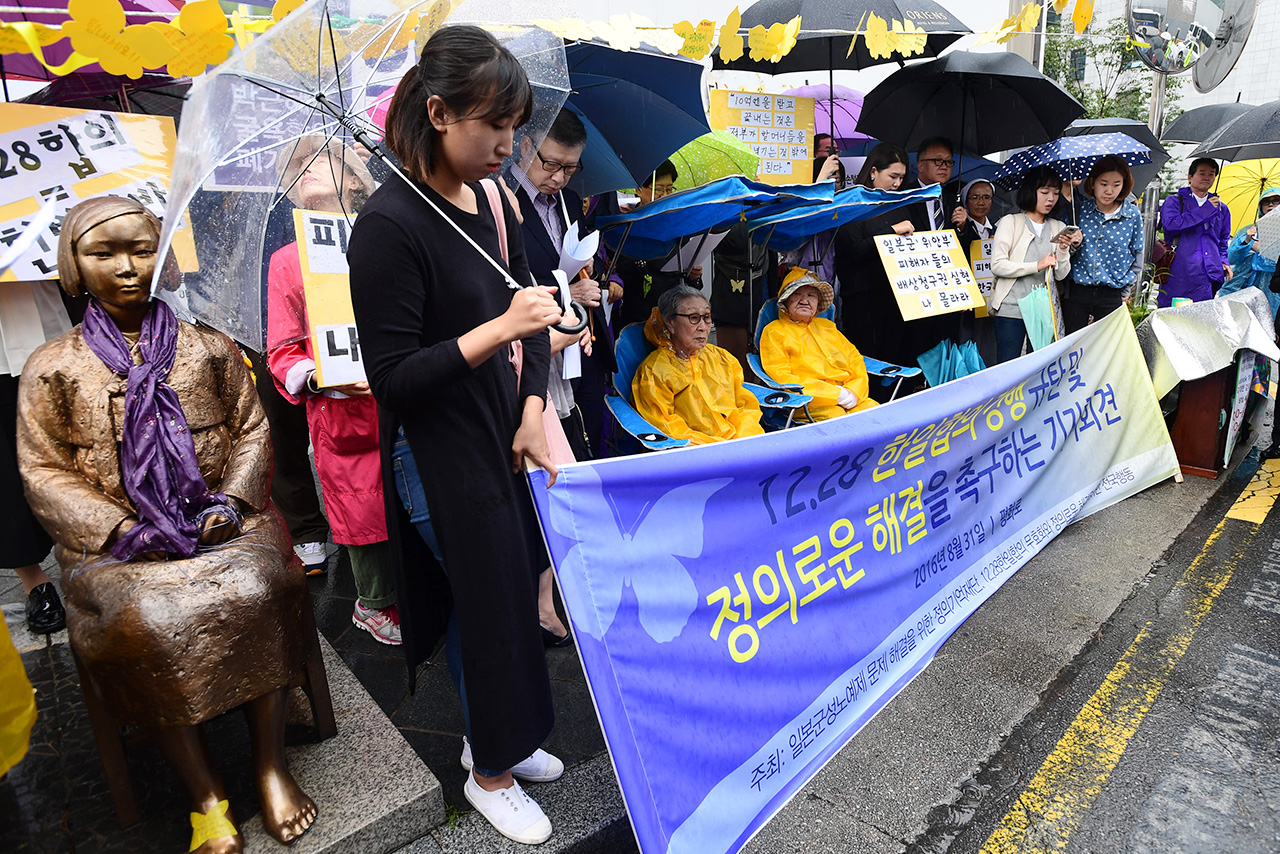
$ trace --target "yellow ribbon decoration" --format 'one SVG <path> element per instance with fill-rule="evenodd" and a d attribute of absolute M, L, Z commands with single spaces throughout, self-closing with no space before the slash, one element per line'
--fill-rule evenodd
<path fill-rule="evenodd" d="M 229 819 L 225 817 L 229 807 L 228 800 L 222 799 L 208 813 L 202 814 L 191 812 L 190 819 L 193 829 L 193 836 L 189 851 L 193 852 L 209 840 L 224 837 L 238 835 L 238 831 Z"/>
<path fill-rule="evenodd" d="M 30 54 L 43 66 L 54 75 L 62 76 L 94 63 L 96 59 L 74 51 L 63 64 L 57 65 L 51 65 L 44 57 L 41 42 L 41 32 L 36 27 L 41 26 L 30 22 L 12 22 L 5 25 L 6 29 L 17 34 L 26 45 Z"/>

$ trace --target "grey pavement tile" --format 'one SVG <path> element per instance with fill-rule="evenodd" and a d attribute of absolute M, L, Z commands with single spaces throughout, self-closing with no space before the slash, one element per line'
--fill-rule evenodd
<path fill-rule="evenodd" d="M 395 661 L 363 652 L 344 649 L 335 644 L 335 649 L 347 667 L 382 710 L 388 717 L 396 710 L 408 694 L 408 679 L 403 660 Z M 362 632 L 351 632 L 352 635 L 359 634 L 367 636 Z"/>
<path fill-rule="evenodd" d="M 433 662 L 420 669 L 414 693 L 403 700 L 392 719 L 397 727 L 433 732 L 454 734 L 459 741 L 465 730 L 460 701 L 444 662 Z"/>

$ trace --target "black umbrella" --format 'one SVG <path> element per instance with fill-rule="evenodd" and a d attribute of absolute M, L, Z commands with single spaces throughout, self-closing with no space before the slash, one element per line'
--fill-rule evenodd
<path fill-rule="evenodd" d="M 1234 161 L 1252 159 L 1280 157 L 1280 99 L 1253 108 L 1237 118 L 1207 139 L 1191 153 L 1195 157 L 1211 157 Z"/>
<path fill-rule="evenodd" d="M 1140 195 L 1145 188 L 1154 180 L 1170 157 L 1154 134 L 1146 124 L 1137 120 L 1113 117 L 1100 119 L 1079 119 L 1071 123 L 1062 134 L 1065 137 L 1112 133 L 1120 133 L 1147 147 L 1150 151 L 1151 162 L 1146 164 L 1131 165 L 1130 169 L 1134 179 L 1134 192 Z"/>
<path fill-rule="evenodd" d="M 933 57 L 971 30 L 941 6 L 930 0 L 760 0 L 741 13 L 740 33 L 744 35 L 754 26 L 770 27 L 774 23 L 786 23 L 798 15 L 802 18 L 796 46 L 777 63 L 750 59 L 748 51 L 739 59 L 729 62 L 721 61 L 718 48 L 713 55 L 713 69 L 741 70 L 767 74 L 838 69 L 855 70 L 902 59 L 896 54 L 889 58 L 874 58 L 868 53 L 865 38 L 859 38 L 852 55 L 846 55 L 854 34 L 865 30 L 867 16 L 873 13 L 891 25 L 893 20 L 908 21 L 928 34 L 922 56 Z"/>
<path fill-rule="evenodd" d="M 1236 118 L 1253 109 L 1253 105 L 1237 103 L 1223 103 L 1194 108 L 1183 113 L 1171 122 L 1160 138 L 1164 143 L 1201 143 Z"/>
<path fill-rule="evenodd" d="M 947 136 L 959 150 L 987 153 L 1028 146 L 1052 140 L 1086 111 L 1067 91 L 1020 56 L 1010 53 L 976 53 L 956 50 L 945 57 L 904 67 L 891 75 L 866 95 L 857 130 L 879 139 L 894 142 L 910 150 L 932 136 Z"/>

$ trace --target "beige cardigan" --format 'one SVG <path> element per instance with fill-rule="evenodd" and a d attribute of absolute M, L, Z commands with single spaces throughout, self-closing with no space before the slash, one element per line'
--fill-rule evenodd
<path fill-rule="evenodd" d="M 991 265 L 992 273 L 996 278 L 991 300 L 991 309 L 998 310 L 1018 278 L 1036 273 L 1038 261 L 1029 262 L 1013 259 L 1023 259 L 1034 236 L 1033 230 L 1028 227 L 1025 212 L 1010 213 L 1001 218 L 994 233 Z M 1060 282 L 1070 274 L 1070 250 L 1057 246 L 1054 278 Z M 1066 227 L 1064 223 L 1052 218 L 1046 218 L 1046 224 L 1051 239 Z"/>

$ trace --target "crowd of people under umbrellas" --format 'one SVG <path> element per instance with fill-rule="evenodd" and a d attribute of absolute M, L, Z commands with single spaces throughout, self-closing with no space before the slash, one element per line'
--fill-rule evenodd
<path fill-rule="evenodd" d="M 699 444 L 763 433 L 761 407 L 743 386 L 757 309 L 775 299 L 778 318 L 758 332 L 761 363 L 775 380 L 802 385 L 813 421 L 844 416 L 883 403 L 887 389 L 870 382 L 861 354 L 908 366 L 941 341 L 985 340 L 990 360 L 1013 360 L 1029 345 L 1018 302 L 1051 275 L 1062 290 L 1066 330 L 1072 332 L 1120 307 L 1132 295 L 1144 268 L 1143 226 L 1129 169 L 1120 157 L 1102 157 L 1077 187 L 1043 166 L 1025 174 L 1007 215 L 995 217 L 1001 199 L 991 181 L 953 182 L 955 147 L 941 136 L 918 146 L 914 180 L 908 152 L 888 141 L 871 149 L 852 183 L 885 191 L 938 183 L 941 197 L 854 221 L 781 258 L 735 227 L 716 251 L 713 270 L 663 271 L 667 259 L 598 256 L 568 288 L 590 315 L 586 331 L 568 335 L 550 328 L 566 320 L 553 277 L 567 229 L 619 210 L 615 194 L 583 200 L 565 187 L 580 165 L 588 135 L 572 112 L 562 111 L 537 149 L 525 138 L 509 176 L 496 176 L 532 106 L 532 92 L 518 62 L 482 30 L 458 25 L 435 33 L 395 94 L 387 116 L 385 145 L 412 181 L 378 180 L 354 150 L 320 137 L 304 140 L 280 168 L 294 205 L 318 211 L 359 211 L 349 250 L 351 292 L 369 380 L 324 388 L 317 383 L 296 242 L 274 249 L 269 265 L 267 352 L 251 356 L 275 451 L 274 501 L 285 517 L 296 554 L 311 573 L 325 572 L 328 536 L 347 549 L 358 593 L 352 622 L 384 644 L 400 644 L 410 631 L 427 647 L 442 635 L 468 728 L 459 759 L 468 772 L 465 795 L 502 834 L 524 843 L 544 842 L 552 832 L 549 820 L 516 781 L 554 781 L 564 765 L 540 748 L 554 719 L 543 649 L 574 642 L 554 606 L 551 574 L 521 473 L 525 459 L 547 469 L 554 484 L 557 465 L 614 452 L 604 403 L 616 370 L 613 340 L 628 325 L 639 324 L 651 350 L 621 393 L 658 431 Z M 1269 283 L 1275 265 L 1254 252 L 1254 228 L 1231 237 L 1229 210 L 1210 192 L 1217 165 L 1197 159 L 1185 187 L 1162 204 L 1164 232 L 1178 247 L 1160 303 Z M 904 322 L 875 249 L 876 236 L 953 228 L 964 245 L 990 239 L 995 286 L 986 320 L 964 312 Z M 82 272 L 62 282 L 72 297 L 87 289 L 95 324 L 112 343 L 110 368 L 126 376 L 160 358 L 136 337 L 168 311 L 143 288 L 118 284 L 147 265 L 121 261 L 115 275 L 91 276 L 82 265 L 156 253 L 155 238 L 113 243 L 103 230 L 113 219 L 96 218 L 63 233 L 59 268 Z M 36 511 L 62 546 L 179 562 L 185 552 L 138 533 L 166 518 L 194 544 L 217 545 L 254 513 L 253 502 L 236 495 L 203 501 L 198 517 L 172 505 L 130 510 L 102 539 L 64 541 L 48 506 Z M 51 381 L 48 359 L 32 358 L 32 367 L 7 394 L 16 404 L 18 463 L 30 484 L 38 467 L 81 466 L 94 454 L 39 455 L 42 437 L 68 431 L 40 407 Z M 30 520 L 30 535 L 19 542 L 31 629 L 45 633 L 63 626 L 63 605 L 38 565 L 51 546 L 14 480 L 6 485 L 10 510 Z M 817 137 L 813 180 L 845 181 L 832 139 Z M 678 175 L 668 161 L 637 189 L 640 206 L 671 193 Z M 535 286 L 513 292 L 468 242 L 468 238 Z M 581 377 L 563 379 L 567 349 L 581 349 Z M 326 513 L 320 511 L 306 455 L 313 446 Z M 233 455 L 253 412 L 226 426 Z M 1280 188 L 1262 194 L 1261 213 L 1280 204 Z M 180 323 L 168 350 L 193 341 Z M 412 625 L 399 618 L 411 601 L 433 607 L 414 607 Z M 73 611 L 88 594 L 66 591 Z M 192 804 L 209 802 L 196 785 Z"/>

